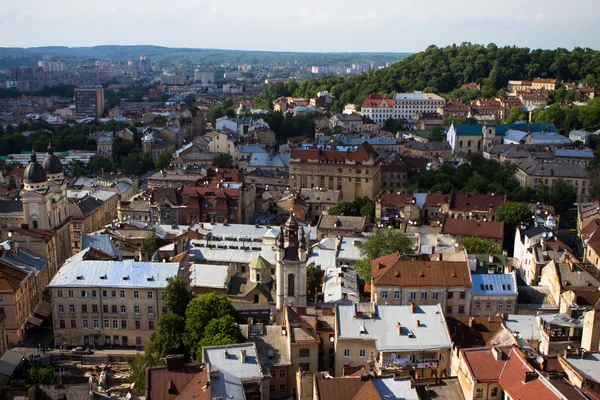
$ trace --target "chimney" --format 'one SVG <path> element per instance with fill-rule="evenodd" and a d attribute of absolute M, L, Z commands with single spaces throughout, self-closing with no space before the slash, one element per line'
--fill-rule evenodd
<path fill-rule="evenodd" d="M 494 206 L 493 204 L 489 204 L 488 210 L 490 214 L 493 214 L 494 212 Z"/>
<path fill-rule="evenodd" d="M 225 360 L 226 359 L 227 359 L 229 355 L 229 354 L 227 347 L 224 351 Z"/>
<path fill-rule="evenodd" d="M 166 356 L 166 360 L 167 368 L 168 371 L 180 372 L 183 370 L 184 364 L 184 355 L 180 354 L 176 355 L 170 355 Z"/>
<path fill-rule="evenodd" d="M 397 325 L 397 330 L 398 336 L 401 336 L 402 332 L 401 334 L 402 330 L 402 326 L 400 322 L 398 322 Z"/>
<path fill-rule="evenodd" d="M 522 382 L 527 383 L 533 380 L 537 375 L 535 371 L 527 371 L 525 372 L 524 381 Z"/>
<path fill-rule="evenodd" d="M 416 320 L 416 325 L 418 329 L 421 325 L 420 322 L 420 321 L 421 320 Z"/>
<path fill-rule="evenodd" d="M 363 317 L 363 312 L 361 311 L 356 311 L 355 316 L 356 319 L 362 319 Z"/>
<path fill-rule="evenodd" d="M 489 254 L 488 259 L 490 263 L 493 263 L 494 261 L 494 256 L 493 254 Z"/>
<path fill-rule="evenodd" d="M 469 320 L 469 326 L 470 328 L 474 328 L 476 324 L 475 323 L 475 319 L 474 317 L 470 317 Z"/>
<path fill-rule="evenodd" d="M 546 251 L 546 241 L 543 237 L 540 241 L 540 243 L 542 251 Z M 537 227 L 537 222 L 536 225 Z"/>
<path fill-rule="evenodd" d="M 246 362 L 246 350 L 244 349 L 242 349 L 240 353 L 240 360 L 242 364 Z"/>
<path fill-rule="evenodd" d="M 493 347 L 492 349 L 492 353 L 496 361 L 501 361 L 503 358 L 503 354 L 501 350 L 497 347 Z"/>
<path fill-rule="evenodd" d="M 411 302 L 410 304 L 411 312 L 412 314 L 416 313 L 416 306 L 414 302 Z"/>

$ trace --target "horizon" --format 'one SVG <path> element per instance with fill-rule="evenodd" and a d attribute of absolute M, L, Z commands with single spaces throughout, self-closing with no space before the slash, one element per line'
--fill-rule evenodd
<path fill-rule="evenodd" d="M 432 45 L 440 47 L 467 42 L 495 43 L 498 47 L 515 46 L 535 49 L 576 48 L 600 49 L 600 36 L 591 34 L 600 28 L 597 4 L 594 0 L 579 0 L 576 12 L 563 14 L 553 11 L 564 7 L 564 2 L 557 0 L 532 0 L 525 11 L 518 0 L 506 0 L 501 8 L 482 7 L 477 0 L 463 0 L 450 3 L 440 0 L 430 0 L 427 12 L 422 11 L 422 4 L 415 0 L 407 0 L 399 4 L 390 0 L 377 0 L 369 4 L 369 8 L 353 6 L 353 1 L 333 0 L 322 2 L 309 0 L 297 5 L 273 3 L 269 0 L 256 0 L 250 9 L 248 3 L 237 0 L 207 0 L 197 4 L 187 1 L 166 5 L 155 0 L 132 0 L 125 4 L 116 1 L 82 4 L 74 0 L 65 0 L 49 3 L 38 0 L 25 0 L 24 2 L 7 4 L 0 18 L 0 46 L 12 48 L 55 47 L 136 46 L 127 43 L 146 43 L 169 48 L 308 53 L 416 53 Z"/>

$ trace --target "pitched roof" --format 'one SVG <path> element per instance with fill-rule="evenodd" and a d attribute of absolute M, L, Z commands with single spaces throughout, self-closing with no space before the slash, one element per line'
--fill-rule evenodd
<path fill-rule="evenodd" d="M 504 222 L 490 221 L 484 222 L 471 219 L 445 218 L 442 228 L 442 234 L 447 234 L 459 236 L 473 237 L 477 237 L 489 239 L 495 239 L 502 240 L 504 233 Z"/>
<path fill-rule="evenodd" d="M 502 320 L 500 316 L 481 316 L 477 317 L 461 316 L 450 316 L 446 317 L 448 329 L 451 334 L 452 339 L 455 344 L 463 348 L 470 348 L 476 346 L 484 346 L 499 328 L 501 330 Z"/>
<path fill-rule="evenodd" d="M 450 286 L 471 287 L 471 281 L 469 269 L 467 262 L 435 261 L 405 261 L 400 258 L 396 252 L 389 255 L 378 258 L 371 261 L 371 265 L 372 283 L 376 285 L 409 287 L 420 286 L 441 286 L 446 287 Z"/>
<path fill-rule="evenodd" d="M 499 379 L 506 362 L 506 360 L 513 347 L 505 346 L 493 348 L 489 347 L 480 348 L 462 349 L 461 351 L 461 356 L 465 361 L 474 379 L 479 382 L 497 382 Z M 496 349 L 502 353 L 498 360 L 495 356 Z"/>
<path fill-rule="evenodd" d="M 516 163 L 517 168 L 531 176 L 537 176 L 561 178 L 588 178 L 588 173 L 585 166 L 580 164 L 571 164 L 557 163 L 543 162 L 531 157 Z"/>
<path fill-rule="evenodd" d="M 302 162 L 306 162 L 309 160 L 318 160 L 321 162 L 330 162 L 343 163 L 347 160 L 356 162 L 357 163 L 362 163 L 367 161 L 370 159 L 378 159 L 378 154 L 368 142 L 364 142 L 353 152 L 349 152 L 315 149 L 292 149 L 291 160 L 299 160 Z"/>
<path fill-rule="evenodd" d="M 478 211 L 488 211 L 491 205 L 494 211 L 498 209 L 498 207 L 505 203 L 505 196 L 500 196 L 484 194 L 460 193 L 456 193 L 451 196 L 450 210 L 471 211 L 477 210 Z"/>
<path fill-rule="evenodd" d="M 327 215 L 323 214 L 319 220 L 317 227 L 317 229 L 329 229 L 352 230 L 356 232 L 363 232 L 366 227 L 368 222 L 367 217 L 351 216 L 343 216 Z"/>
<path fill-rule="evenodd" d="M 371 381 L 363 381 L 359 378 L 337 378 L 329 379 L 319 376 L 317 379 L 317 385 L 318 397 L 322 400 L 354 400 L 381 399 L 377 390 Z"/>

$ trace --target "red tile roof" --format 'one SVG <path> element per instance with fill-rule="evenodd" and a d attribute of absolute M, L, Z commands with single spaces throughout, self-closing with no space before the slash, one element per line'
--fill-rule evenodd
<path fill-rule="evenodd" d="M 425 201 L 423 205 L 425 207 L 437 207 L 441 205 L 442 204 L 449 203 L 451 198 L 451 195 L 445 194 L 427 194 Z"/>
<path fill-rule="evenodd" d="M 181 193 L 182 196 L 190 196 L 194 197 L 199 196 L 204 196 L 227 197 L 238 197 L 240 190 L 236 188 L 223 188 L 207 187 L 203 187 L 183 186 Z"/>
<path fill-rule="evenodd" d="M 451 199 L 450 210 L 467 211 L 487 211 L 491 204 L 493 209 L 495 212 L 500 205 L 504 204 L 506 200 L 505 196 L 499 196 L 483 194 L 459 193 L 453 194 Z"/>
<path fill-rule="evenodd" d="M 326 379 L 318 376 L 317 381 L 318 398 L 322 400 L 353 400 L 382 399 L 377 391 L 377 390 L 372 381 L 363 381 L 359 378 L 338 378 Z"/>
<path fill-rule="evenodd" d="M 471 219 L 445 218 L 441 233 L 458 236 L 468 237 L 472 236 L 487 239 L 491 239 L 502 240 L 504 233 L 504 222 L 492 221 L 484 222 Z"/>
<path fill-rule="evenodd" d="M 471 287 L 471 282 L 469 268 L 467 262 L 433 261 L 406 261 L 396 253 L 378 258 L 371 261 L 371 266 L 372 284 L 378 285 L 408 287 L 421 286 L 429 286 L 448 287 L 452 286 Z"/>
<path fill-rule="evenodd" d="M 383 193 L 382 193 L 379 197 L 379 200 L 383 206 L 403 206 L 411 203 L 412 195 L 408 194 Z"/>
<path fill-rule="evenodd" d="M 464 349 L 460 351 L 461 353 L 460 357 L 464 359 L 470 371 L 473 378 L 479 382 L 495 382 L 499 380 L 507 358 L 512 349 L 513 348 L 510 346 L 497 347 L 502 352 L 503 356 L 500 360 L 496 360 L 493 351 L 491 347 Z"/>
<path fill-rule="evenodd" d="M 205 386 L 208 381 L 208 370 L 204 364 L 193 363 L 195 364 L 185 364 L 181 371 L 170 371 L 165 367 L 157 367 L 148 369 L 147 374 L 147 386 L 148 400 L 192 400 L 209 400 L 211 396 L 210 386 Z"/>
<path fill-rule="evenodd" d="M 394 101 L 393 99 L 389 99 L 382 96 L 380 94 L 374 93 L 375 94 L 370 94 L 364 101 L 362 104 L 361 108 L 375 108 L 379 107 L 384 103 L 385 103 L 390 107 L 394 106 Z"/>
<path fill-rule="evenodd" d="M 318 160 L 321 162 L 329 162 L 344 163 L 346 159 L 357 163 L 361 163 L 367 161 L 371 158 L 376 159 L 378 156 L 376 152 L 371 145 L 365 142 L 353 152 L 331 151 L 316 149 L 294 149 L 291 155 L 292 163 L 294 159 L 298 159 L 302 162 L 306 162 L 309 160 Z"/>

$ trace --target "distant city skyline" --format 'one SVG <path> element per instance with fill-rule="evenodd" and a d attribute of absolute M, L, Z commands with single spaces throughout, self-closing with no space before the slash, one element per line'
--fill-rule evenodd
<path fill-rule="evenodd" d="M 126 45 L 147 44 L 171 47 L 210 48 L 245 50 L 316 52 L 418 52 L 433 44 L 441 47 L 454 43 L 469 42 L 485 44 L 492 42 L 499 46 L 512 45 L 531 48 L 582 47 L 600 48 L 600 36 L 596 34 L 600 27 L 600 7 L 596 0 L 580 0 L 569 3 L 559 0 L 532 0 L 526 3 L 516 0 L 507 0 L 490 4 L 474 0 L 447 1 L 443 0 L 376 0 L 369 2 L 333 0 L 322 1 L 308 0 L 293 3 L 264 0 L 249 2 L 238 0 L 216 0 L 160 2 L 156 0 L 141 0 L 92 2 L 71 0 L 44 1 L 38 0 L 7 2 L 0 13 L 0 47 Z"/>

